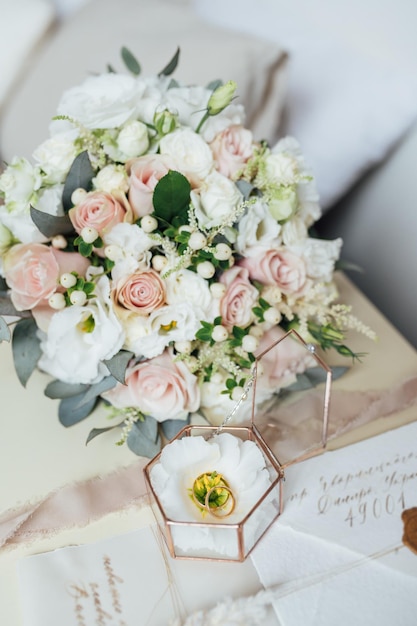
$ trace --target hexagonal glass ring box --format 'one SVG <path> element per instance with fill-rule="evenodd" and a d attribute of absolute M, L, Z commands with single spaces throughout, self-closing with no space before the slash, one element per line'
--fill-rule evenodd
<path fill-rule="evenodd" d="M 332 372 L 311 344 L 307 344 L 294 329 L 282 335 L 258 354 L 240 397 L 218 426 L 195 424 L 185 426 L 144 468 L 145 480 L 154 514 L 171 557 L 182 559 L 207 559 L 221 561 L 244 561 L 264 534 L 281 513 L 283 505 L 283 481 L 286 467 L 322 452 L 326 445 Z"/>

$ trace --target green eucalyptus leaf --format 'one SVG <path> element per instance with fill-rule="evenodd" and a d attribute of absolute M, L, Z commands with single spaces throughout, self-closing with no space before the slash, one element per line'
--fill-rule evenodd
<path fill-rule="evenodd" d="M 113 388 L 117 384 L 117 380 L 112 376 L 105 377 L 100 382 L 90 385 L 87 390 L 82 396 L 78 405 L 80 407 L 86 404 L 88 404 L 93 400 L 99 397 L 103 393 Z"/>
<path fill-rule="evenodd" d="M 186 420 L 175 419 L 171 419 L 163 421 L 160 425 L 163 433 L 166 438 L 170 440 L 178 434 L 183 427 L 187 426 L 190 422 L 190 414 Z"/>
<path fill-rule="evenodd" d="M 58 414 L 59 420 L 64 427 L 69 427 L 81 421 L 91 414 L 97 403 L 97 398 L 95 397 L 91 399 L 89 403 L 82 403 L 85 395 L 85 393 L 78 395 L 62 399 L 59 405 Z"/>
<path fill-rule="evenodd" d="M 10 296 L 6 291 L 0 291 L 0 315 L 17 317 L 22 318 L 31 318 L 32 314 L 29 310 L 21 311 L 16 310 L 14 306 L 11 301 Z"/>
<path fill-rule="evenodd" d="M 121 350 L 115 355 L 110 359 L 104 361 L 109 370 L 111 375 L 118 381 L 123 384 L 125 384 L 125 378 L 126 370 L 127 366 L 133 355 L 133 353 L 125 350 Z"/>
<path fill-rule="evenodd" d="M 159 218 L 170 224 L 175 217 L 179 217 L 184 224 L 187 220 L 191 187 L 189 182 L 185 176 L 178 172 L 171 170 L 161 178 L 155 187 L 153 195 L 154 215 Z"/>
<path fill-rule="evenodd" d="M 72 164 L 65 181 L 62 199 L 62 203 L 66 214 L 73 205 L 71 198 L 74 191 L 79 188 L 83 188 L 88 192 L 91 188 L 91 183 L 95 173 L 90 161 L 87 150 L 77 155 Z"/>
<path fill-rule="evenodd" d="M 158 422 L 153 418 L 147 415 L 143 421 L 138 421 L 134 423 L 127 437 L 127 444 L 130 450 L 139 456 L 151 458 L 161 450 L 161 442 L 158 430 Z"/>
<path fill-rule="evenodd" d="M 66 215 L 58 216 L 50 215 L 31 206 L 30 211 L 31 219 L 41 233 L 49 238 L 59 234 L 66 235 L 74 232 L 74 228 L 68 216 Z"/>
<path fill-rule="evenodd" d="M 0 342 L 4 341 L 8 341 L 9 342 L 11 338 L 11 334 L 10 329 L 3 317 L 0 317 Z"/>
<path fill-rule="evenodd" d="M 178 47 L 174 55 L 168 64 L 159 72 L 158 76 L 168 76 L 172 74 L 175 70 L 178 64 L 180 53 L 180 48 Z"/>
<path fill-rule="evenodd" d="M 90 431 L 86 440 L 86 445 L 92 440 L 96 437 L 104 433 L 119 427 L 123 426 L 124 422 L 125 421 L 123 421 L 119 423 L 108 427 L 99 428 L 95 428 Z"/>
<path fill-rule="evenodd" d="M 44 393 L 48 398 L 53 399 L 61 399 L 71 397 L 85 393 L 89 386 L 85 384 L 74 384 L 66 383 L 59 380 L 55 380 L 50 382 L 45 389 Z"/>
<path fill-rule="evenodd" d="M 19 320 L 16 325 L 12 337 L 12 350 L 15 369 L 20 382 L 25 387 L 38 362 L 41 355 L 40 341 L 37 335 L 37 325 L 33 318 L 28 318 Z"/>
<path fill-rule="evenodd" d="M 223 81 L 220 79 L 216 79 L 212 81 L 205 87 L 209 90 L 213 91 L 219 87 L 223 85 Z"/>
<path fill-rule="evenodd" d="M 252 184 L 247 181 L 243 180 L 239 180 L 234 183 L 242 194 L 244 198 L 245 202 L 250 196 L 250 194 L 254 188 Z"/>
<path fill-rule="evenodd" d="M 128 48 L 122 46 L 121 53 L 122 59 L 125 64 L 127 69 L 132 73 L 137 76 L 141 73 L 141 68 L 140 64 L 136 58 Z"/>

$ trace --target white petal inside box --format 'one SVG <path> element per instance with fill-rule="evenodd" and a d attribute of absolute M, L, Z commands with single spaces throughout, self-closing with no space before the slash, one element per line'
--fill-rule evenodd
<path fill-rule="evenodd" d="M 245 408 L 241 413 L 246 414 L 248 402 L 252 407 L 250 421 L 245 425 L 230 425 L 230 414 L 221 427 L 190 425 L 182 429 L 144 469 L 145 476 L 152 507 L 171 556 L 175 558 L 210 559 L 232 561 L 244 561 L 257 543 L 282 511 L 284 470 L 286 465 L 323 450 L 326 442 L 331 379 L 331 371 L 316 353 L 315 348 L 306 342 L 294 331 L 290 331 L 285 336 L 262 352 L 254 363 L 252 375 L 243 391 Z M 311 376 L 314 381 L 314 398 L 309 396 L 308 380 L 296 376 L 293 383 L 289 378 L 290 366 L 301 354 L 311 360 Z M 267 359 L 274 361 L 274 373 L 280 375 L 285 386 L 268 397 L 265 390 L 267 371 Z M 279 432 L 290 434 L 289 441 L 280 440 Z M 276 448 L 284 454 L 285 464 L 278 460 Z M 279 416 L 282 406 L 284 421 Z M 302 434 L 308 430 L 308 438 Z"/>

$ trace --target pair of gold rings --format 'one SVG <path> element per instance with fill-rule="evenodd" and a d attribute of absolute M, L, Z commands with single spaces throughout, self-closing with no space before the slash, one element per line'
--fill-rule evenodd
<path fill-rule="evenodd" d="M 213 472 L 205 472 L 199 475 L 194 481 L 191 491 L 192 498 L 196 505 L 203 511 L 217 518 L 225 518 L 231 515 L 235 508 L 236 503 L 235 498 L 231 489 L 225 478 L 214 470 Z"/>

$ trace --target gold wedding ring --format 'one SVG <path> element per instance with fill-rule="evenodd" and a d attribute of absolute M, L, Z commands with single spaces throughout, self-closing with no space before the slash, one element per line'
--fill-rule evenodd
<path fill-rule="evenodd" d="M 201 474 L 195 479 L 191 492 L 192 499 L 201 510 L 217 518 L 225 518 L 231 515 L 235 508 L 236 503 L 235 498 L 231 489 L 225 478 L 216 472 L 205 472 Z"/>

